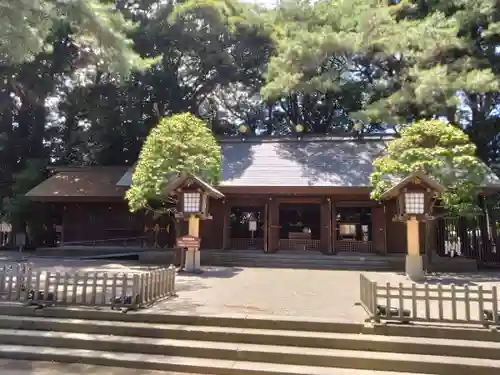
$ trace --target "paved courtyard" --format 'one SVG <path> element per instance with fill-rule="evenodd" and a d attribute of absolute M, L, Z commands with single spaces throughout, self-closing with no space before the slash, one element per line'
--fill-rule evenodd
<path fill-rule="evenodd" d="M 202 275 L 196 276 L 180 275 L 177 280 L 179 298 L 158 304 L 148 311 L 154 312 L 178 312 L 207 315 L 216 314 L 271 315 L 287 316 L 310 317 L 343 321 L 362 321 L 366 316 L 364 310 L 358 305 L 360 289 L 359 282 L 361 272 L 373 281 L 377 281 L 382 285 L 388 282 L 395 286 L 401 283 L 406 286 L 413 284 L 402 274 L 387 272 L 373 272 L 318 270 L 244 268 L 225 268 L 209 267 Z M 458 286 L 468 285 L 472 288 L 481 285 L 486 288 L 496 285 L 500 286 L 500 273 L 484 273 L 463 275 L 449 274 L 429 275 L 428 282 L 435 291 L 437 283 L 446 284 L 454 284 Z M 437 306 L 432 306 L 431 312 L 436 314 Z M 422 314 L 423 304 L 419 304 L 419 314 Z M 397 305 L 397 300 L 391 302 Z"/>
<path fill-rule="evenodd" d="M 359 281 L 361 272 L 353 271 L 246 268 L 205 267 L 205 272 L 200 275 L 192 275 L 182 274 L 177 277 L 177 289 L 178 297 L 158 304 L 145 311 L 156 313 L 178 313 L 208 315 L 222 314 L 227 315 L 265 315 L 307 317 L 345 321 L 362 321 L 366 316 L 364 310 L 355 303 L 359 301 Z M 141 272 L 151 268 L 132 262 L 104 261 L 67 259 L 34 258 L 30 260 L 35 267 L 57 272 L 95 271 L 124 272 Z M 500 272 L 472 274 L 449 274 L 429 275 L 428 281 L 434 289 L 437 283 L 476 286 L 481 285 L 486 289 L 494 285 L 500 286 Z M 393 286 L 401 283 L 407 287 L 412 283 L 402 274 L 387 272 L 362 272 L 371 280 L 384 284 L 389 281 Z M 432 310 L 437 310 L 433 305 Z"/>

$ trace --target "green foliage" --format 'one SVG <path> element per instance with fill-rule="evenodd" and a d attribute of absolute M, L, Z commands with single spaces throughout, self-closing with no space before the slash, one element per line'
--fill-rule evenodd
<path fill-rule="evenodd" d="M 71 25 L 73 42 L 82 50 L 82 57 L 89 59 L 100 68 L 104 68 L 127 76 L 132 69 L 143 69 L 150 65 L 152 61 L 144 60 L 133 50 L 132 41 L 127 38 L 126 34 L 134 29 L 134 25 L 125 19 L 122 13 L 116 11 L 114 2 L 97 0 L 74 0 L 70 1 L 62 0 L 0 0 L 0 22 L 2 26 L 0 33 L 0 62 L 12 64 L 33 60 L 40 52 L 50 52 L 51 45 L 47 42 L 50 35 L 61 21 Z"/>
<path fill-rule="evenodd" d="M 173 174 L 185 172 L 197 175 L 209 183 L 215 184 L 219 181 L 221 170 L 221 154 L 220 147 L 211 131 L 203 121 L 188 112 L 161 119 L 159 123 L 151 132 L 147 138 L 140 153 L 138 162 L 133 173 L 132 185 L 126 194 L 129 205 L 131 211 L 136 211 L 147 206 L 149 200 L 161 200 L 163 196 L 163 188 Z"/>
<path fill-rule="evenodd" d="M 2 202 L 3 215 L 2 219 L 16 226 L 21 226 L 25 223 L 33 222 L 37 219 L 34 214 L 31 203 L 25 195 L 27 192 L 40 183 L 46 178 L 46 161 L 41 159 L 31 159 L 26 161 L 26 166 L 18 173 L 14 177 L 14 182 L 12 186 L 12 195 L 9 197 L 5 197 Z"/>
<path fill-rule="evenodd" d="M 469 106 L 474 113 L 473 118 L 467 117 L 466 121 L 483 121 L 495 106 L 484 107 L 477 114 L 477 102 L 487 98 L 486 103 L 490 101 L 492 92 L 499 93 L 499 56 L 496 51 L 500 34 L 499 10 L 492 0 L 394 1 L 358 0 L 320 0 L 314 3 L 292 0 L 283 2 L 277 11 L 283 16 L 277 20 L 275 36 L 277 52 L 270 62 L 262 94 L 267 98 L 274 98 L 294 93 L 332 90 L 341 93 L 363 92 L 362 108 L 352 115 L 366 121 L 382 121 L 394 124 L 430 118 L 437 114 L 456 124 L 461 120 L 460 107 Z"/>
<path fill-rule="evenodd" d="M 248 137 L 261 135 L 284 136 L 294 133 L 294 124 L 303 124 L 306 133 L 335 134 L 352 131 L 358 118 L 365 134 L 395 126 L 396 130 L 419 121 L 442 116 L 467 134 L 481 160 L 494 167 L 500 160 L 500 127 L 498 108 L 500 101 L 500 57 L 498 53 L 500 10 L 493 0 L 388 1 L 370 0 L 283 0 L 275 7 L 264 8 L 243 0 L 0 0 L 0 201 L 0 215 L 16 211 L 19 223 L 33 217 L 32 211 L 15 209 L 29 185 L 20 190 L 17 180 L 31 160 L 43 160 L 45 164 L 69 165 L 132 165 L 137 159 L 144 139 L 162 116 L 188 112 L 206 120 L 215 134 L 237 135 L 239 123 L 248 125 Z M 139 56 L 156 61 L 149 68 L 124 75 L 136 66 L 144 67 Z M 120 81 L 109 70 L 119 73 Z"/>
<path fill-rule="evenodd" d="M 415 123 L 404 128 L 401 133 L 401 137 L 390 142 L 386 154 L 376 159 L 373 165 L 374 171 L 371 176 L 371 181 L 373 188 L 371 197 L 376 200 L 396 181 L 405 177 L 412 172 L 421 171 L 433 178 L 447 189 L 440 198 L 444 207 L 454 213 L 466 214 L 475 211 L 479 189 L 486 178 L 487 168 L 476 156 L 476 147 L 470 141 L 468 136 L 461 130 L 440 120 L 428 120 Z"/>

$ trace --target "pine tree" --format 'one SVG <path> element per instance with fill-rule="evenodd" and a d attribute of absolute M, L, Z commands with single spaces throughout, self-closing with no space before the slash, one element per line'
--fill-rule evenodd
<path fill-rule="evenodd" d="M 62 0 L 0 0 L 0 22 L 2 26 L 0 30 L 0 64 L 13 64 L 31 60 L 41 52 L 46 52 L 51 48 L 47 39 L 61 21 L 71 25 L 72 35 L 75 44 L 79 46 L 82 57 L 87 59 L 91 58 L 93 63 L 124 75 L 137 68 L 143 68 L 150 63 L 140 58 L 133 50 L 131 41 L 127 37 L 126 33 L 134 27 L 131 23 L 126 21 L 121 12 L 116 11 L 114 2 L 95 0 L 74 0 L 70 1 Z"/>
<path fill-rule="evenodd" d="M 490 107 L 483 109 L 488 112 L 496 105 L 491 95 L 499 90 L 499 57 L 497 47 L 500 36 L 500 11 L 494 0 L 463 1 L 459 0 L 426 1 L 406 0 L 385 2 L 376 0 L 338 0 L 333 1 L 319 1 L 313 4 L 300 1 L 285 2 L 281 9 L 284 19 L 277 23 L 275 35 L 278 54 L 270 61 L 264 95 L 268 98 L 305 90 L 309 91 L 340 90 L 346 87 L 363 92 L 363 109 L 357 116 L 369 121 L 381 121 L 396 124 L 444 115 L 450 122 L 464 127 L 475 121 L 468 118 L 467 125 L 460 122 L 463 106 L 468 106 L 469 111 L 477 109 L 483 98 Z"/>

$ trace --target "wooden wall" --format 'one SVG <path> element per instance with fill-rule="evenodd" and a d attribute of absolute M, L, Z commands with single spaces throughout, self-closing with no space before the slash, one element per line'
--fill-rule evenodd
<path fill-rule="evenodd" d="M 202 220 L 200 223 L 200 227 L 201 249 L 221 249 L 223 246 L 223 238 L 226 206 L 224 200 L 214 199 L 210 199 L 209 204 L 209 211 L 212 216 L 212 220 Z"/>
<path fill-rule="evenodd" d="M 391 220 L 396 212 L 396 201 L 387 202 L 385 206 L 369 199 L 367 195 L 320 196 L 299 197 L 295 196 L 283 196 L 251 195 L 247 196 L 239 195 L 230 195 L 221 200 L 211 199 L 209 210 L 213 219 L 201 221 L 200 233 L 202 249 L 230 249 L 229 234 L 229 217 L 232 206 L 250 206 L 263 207 L 265 212 L 264 246 L 263 251 L 273 252 L 278 250 L 280 233 L 279 222 L 279 203 L 311 203 L 315 202 L 320 204 L 321 225 L 320 232 L 321 251 L 332 252 L 336 250 L 336 231 L 335 220 L 337 206 L 355 206 L 372 207 L 372 235 L 373 249 L 379 253 L 406 253 L 406 232 L 404 224 Z M 103 240 L 113 238 L 131 237 L 144 235 L 144 226 L 153 227 L 154 221 L 143 213 L 131 214 L 125 202 L 114 203 L 89 203 L 81 204 L 71 203 L 63 204 L 63 242 Z M 187 234 L 187 223 L 183 221 L 175 223 L 175 232 L 168 234 L 175 237 Z M 168 225 L 160 222 L 162 228 Z"/>
<path fill-rule="evenodd" d="M 140 235 L 143 231 L 143 222 L 142 218 L 145 214 L 131 214 L 125 202 L 121 203 L 87 203 L 83 204 L 73 203 L 63 204 L 63 242 L 98 240 L 102 240 L 112 238 L 131 237 Z"/>
<path fill-rule="evenodd" d="M 404 222 L 393 221 L 393 217 L 397 214 L 397 204 L 396 200 L 392 200 L 386 203 L 386 223 L 387 253 L 406 253 L 407 249 L 406 232 L 406 226 Z"/>

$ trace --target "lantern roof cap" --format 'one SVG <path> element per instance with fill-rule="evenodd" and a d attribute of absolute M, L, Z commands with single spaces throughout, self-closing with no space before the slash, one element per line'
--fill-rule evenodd
<path fill-rule="evenodd" d="M 420 171 L 416 171 L 411 173 L 407 176 L 400 180 L 382 194 L 380 197 L 381 200 L 385 200 L 393 198 L 399 195 L 401 189 L 403 189 L 406 185 L 417 182 L 422 183 L 431 189 L 438 193 L 442 193 L 446 188 L 434 179 L 424 172 Z"/>
<path fill-rule="evenodd" d="M 215 198 L 223 198 L 224 194 L 222 193 L 210 184 L 203 180 L 201 178 L 190 173 L 181 173 L 171 178 L 167 185 L 165 186 L 164 191 L 167 194 L 173 194 L 177 189 L 181 188 L 190 182 L 194 182 L 196 184 L 208 195 Z"/>

